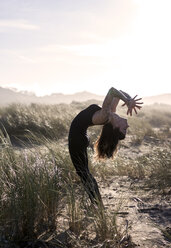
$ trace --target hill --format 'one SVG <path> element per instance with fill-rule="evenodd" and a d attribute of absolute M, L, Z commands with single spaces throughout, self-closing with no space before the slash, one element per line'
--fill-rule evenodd
<path fill-rule="evenodd" d="M 158 103 L 159 104 L 164 104 L 171 105 L 171 94 L 161 94 L 163 95 L 158 95 L 154 96 L 144 97 L 143 100 L 144 104 L 149 104 L 147 105 L 152 104 Z"/>
<path fill-rule="evenodd" d="M 102 101 L 104 98 L 104 96 L 102 96 L 88 92 L 84 91 L 73 94 L 68 94 L 68 95 L 60 93 L 56 93 L 49 95 L 39 97 L 32 93 L 28 92 L 19 92 L 13 89 L 6 88 L 0 87 L 0 106 L 4 106 L 13 103 L 17 103 L 28 104 L 32 103 L 47 104 L 54 104 L 65 103 L 69 104 L 73 101 L 82 102 L 93 99 Z M 152 104 L 156 103 L 160 104 L 170 104 L 171 106 L 171 94 L 161 94 L 163 95 L 152 96 L 143 98 L 143 102 L 146 104 Z"/>
<path fill-rule="evenodd" d="M 103 100 L 104 96 L 101 96 L 91 93 L 85 91 L 73 94 L 67 95 L 61 93 L 57 93 L 49 95 L 44 95 L 46 96 L 39 97 L 32 93 L 28 92 L 17 92 L 16 90 L 7 88 L 0 87 L 0 106 L 4 106 L 13 103 L 17 103 L 28 104 L 32 103 L 49 104 L 53 104 L 66 103 L 68 104 L 72 102 L 72 101 L 76 101 L 81 102 L 93 99 L 99 100 Z"/>

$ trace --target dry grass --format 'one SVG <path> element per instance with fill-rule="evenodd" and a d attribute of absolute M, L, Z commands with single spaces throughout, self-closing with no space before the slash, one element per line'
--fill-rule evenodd
<path fill-rule="evenodd" d="M 19 244 L 21 241 L 32 242 L 44 233 L 58 233 L 58 228 L 66 229 L 69 236 L 68 243 L 71 247 L 82 247 L 83 242 L 85 247 L 92 243 L 92 245 L 99 243 L 110 243 L 105 247 L 113 247 L 116 243 L 118 247 L 122 247 L 120 242 L 124 234 L 120 233 L 116 223 L 116 216 L 107 216 L 104 210 L 91 208 L 87 196 L 84 192 L 81 185 L 78 186 L 78 178 L 74 171 L 65 146 L 59 146 L 55 143 L 44 142 L 44 146 L 27 149 L 18 150 L 14 149 L 3 136 L 3 147 L 1 151 L 0 176 L 1 185 L 0 192 L 0 233 L 1 241 L 5 240 L 9 242 L 15 242 Z M 68 222 L 62 228 L 60 221 L 62 213 Z"/>
<path fill-rule="evenodd" d="M 44 237 L 42 233 L 53 233 L 55 235 L 66 231 L 68 234 L 68 238 L 64 247 L 133 247 L 128 232 L 128 228 L 127 224 L 121 228 L 117 222 L 116 208 L 114 215 L 100 208 L 95 210 L 90 207 L 90 203 L 79 181 L 69 157 L 66 140 L 70 123 L 75 114 L 91 102 L 86 103 L 73 103 L 70 105 L 56 105 L 52 106 L 34 105 L 26 106 L 16 105 L 12 105 L 6 108 L 0 109 L 1 116 L 0 117 L 1 129 L 0 142 L 1 146 L 0 167 L 0 239 L 6 241 L 13 241 L 18 242 L 22 241 L 35 240 L 40 237 Z M 113 160 L 97 162 L 93 162 L 93 145 L 88 149 L 90 160 L 90 167 L 93 174 L 101 180 L 105 181 L 107 177 L 116 175 L 121 176 L 127 176 L 133 180 L 144 180 L 150 188 L 156 189 L 163 193 L 168 193 L 171 186 L 171 160 L 169 140 L 166 142 L 171 136 L 170 131 L 171 116 L 169 110 L 164 111 L 162 105 L 158 111 L 153 112 L 153 107 L 148 107 L 141 113 L 140 117 L 134 118 L 129 118 L 130 129 L 128 135 L 130 138 L 129 144 L 123 142 L 122 147 L 129 150 L 132 147 L 139 147 L 145 143 L 151 148 L 145 155 L 140 155 L 135 158 L 122 154 Z M 93 144 L 100 132 L 100 127 L 95 127 L 91 129 L 89 134 Z M 66 220 L 65 223 L 61 223 L 61 216 Z M 23 146 L 18 149 L 19 144 Z"/>

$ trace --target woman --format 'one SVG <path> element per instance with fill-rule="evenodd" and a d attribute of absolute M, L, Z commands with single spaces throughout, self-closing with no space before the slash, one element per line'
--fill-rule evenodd
<path fill-rule="evenodd" d="M 77 173 L 80 177 L 85 189 L 88 194 L 91 201 L 94 204 L 102 203 L 101 197 L 96 180 L 94 178 L 91 174 L 88 167 L 88 162 L 87 149 L 89 142 L 87 135 L 87 130 L 89 126 L 98 125 L 103 125 L 102 131 L 100 136 L 98 140 L 95 144 L 98 158 L 111 158 L 116 150 L 118 141 L 124 139 L 125 137 L 128 126 L 127 120 L 123 118 L 116 114 L 116 108 L 118 104 L 120 99 L 125 103 L 121 106 L 127 105 L 128 109 L 127 114 L 132 116 L 133 109 L 137 115 L 137 109 L 140 109 L 142 102 L 139 102 L 142 98 L 136 99 L 136 95 L 133 99 L 126 93 L 120 90 L 119 91 L 112 87 L 107 94 L 101 107 L 95 104 L 91 105 L 79 113 L 72 121 L 69 133 L 69 150 L 72 161 Z"/>

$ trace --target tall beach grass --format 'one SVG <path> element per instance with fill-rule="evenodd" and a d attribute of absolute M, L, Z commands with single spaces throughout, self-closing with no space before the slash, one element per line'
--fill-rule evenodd
<path fill-rule="evenodd" d="M 69 235 L 68 245 L 71 247 L 90 247 L 98 243 L 107 247 L 124 247 L 123 237 L 128 236 L 126 225 L 122 231 L 117 221 L 117 215 L 105 211 L 101 209 L 94 210 L 90 207 L 90 203 L 71 162 L 68 152 L 67 136 L 72 119 L 77 113 L 91 102 L 82 103 L 80 104 L 75 102 L 69 105 L 64 104 L 48 106 L 33 104 L 29 106 L 19 105 L 13 105 L 0 109 L 0 124 L 1 128 L 0 143 L 0 240 L 18 242 L 22 240 L 30 241 L 41 237 L 42 233 L 57 233 L 67 231 Z M 146 154 L 131 158 L 125 155 L 117 156 L 114 160 L 93 162 L 93 144 L 100 133 L 100 127 L 94 127 L 90 129 L 89 134 L 92 141 L 92 145 L 88 150 L 90 161 L 90 168 L 93 174 L 104 182 L 108 176 L 126 176 L 134 180 L 144 180 L 151 188 L 169 192 L 171 177 L 171 169 L 170 144 L 169 146 L 171 116 L 168 108 L 164 111 L 161 105 L 159 111 L 152 115 L 154 106 L 146 108 L 139 116 L 128 120 L 131 126 L 128 134 L 129 142 L 125 140 L 128 151 L 130 147 L 140 147 L 144 142 L 148 145 L 153 140 L 153 149 L 149 150 Z M 61 225 L 61 215 L 65 220 L 65 225 Z M 120 114 L 124 116 L 122 108 Z"/>

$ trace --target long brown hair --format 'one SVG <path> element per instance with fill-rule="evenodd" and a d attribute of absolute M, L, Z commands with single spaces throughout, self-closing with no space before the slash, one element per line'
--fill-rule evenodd
<path fill-rule="evenodd" d="M 106 124 L 105 124 L 102 129 L 100 137 L 98 139 L 95 144 L 95 148 L 97 156 L 98 159 L 109 158 L 113 157 L 114 154 L 117 150 L 118 141 L 124 139 L 125 137 L 125 135 L 124 134 L 120 132 L 119 128 L 113 128 L 112 124 L 110 122 Z"/>

